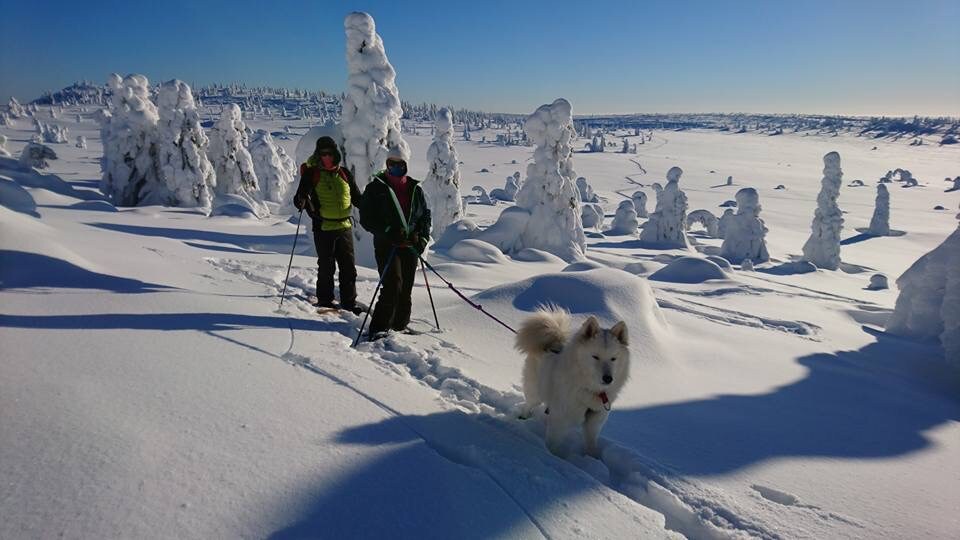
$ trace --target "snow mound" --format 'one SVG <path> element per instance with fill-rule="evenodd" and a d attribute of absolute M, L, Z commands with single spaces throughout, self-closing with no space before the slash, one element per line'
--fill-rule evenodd
<path fill-rule="evenodd" d="M 15 182 L 2 177 L 0 177 L 0 205 L 14 211 L 29 215 L 33 217 L 39 218 L 40 214 L 36 211 L 36 204 L 32 196 L 25 189 Z"/>
<path fill-rule="evenodd" d="M 562 272 L 576 272 L 587 271 L 606 267 L 601 264 L 594 261 L 585 260 L 587 261 L 579 261 L 568 265 L 562 269 Z"/>
<path fill-rule="evenodd" d="M 217 197 L 210 215 L 213 216 L 220 216 L 259 219 L 259 207 L 254 206 L 248 198 L 237 194 L 225 194 Z"/>
<path fill-rule="evenodd" d="M 541 262 L 560 263 L 564 262 L 561 258 L 548 252 L 532 248 L 525 248 L 512 255 L 513 259 L 525 262 Z"/>
<path fill-rule="evenodd" d="M 649 276 L 649 280 L 677 283 L 700 283 L 714 279 L 726 279 L 728 276 L 716 262 L 698 257 L 678 257 L 661 269 Z"/>
<path fill-rule="evenodd" d="M 432 247 L 436 250 L 447 250 L 459 241 L 476 237 L 480 231 L 477 225 L 472 220 L 464 219 L 453 223 L 446 227 Z"/>
<path fill-rule="evenodd" d="M 492 288 L 475 295 L 474 300 L 484 305 L 510 303 L 514 309 L 531 312 L 548 305 L 564 309 L 574 316 L 575 324 L 579 324 L 584 316 L 595 315 L 606 327 L 622 320 L 627 323 L 634 360 L 661 359 L 666 351 L 666 339 L 670 331 L 658 305 L 652 289 L 646 281 L 626 272 L 610 268 L 599 268 L 581 272 L 549 273 L 536 276 L 521 281 Z"/>
<path fill-rule="evenodd" d="M 939 339 L 944 349 L 947 361 L 960 369 L 960 225 L 944 242 L 916 261 L 897 281 L 900 293 L 897 299 L 894 312 L 886 326 L 887 332 L 922 339 Z"/>
<path fill-rule="evenodd" d="M 495 246 L 481 240 L 475 239 L 466 239 L 460 241 L 455 244 L 448 250 L 447 254 L 450 258 L 465 262 L 490 263 L 503 263 L 508 261 L 500 250 Z"/>
<path fill-rule="evenodd" d="M 869 284 L 867 288 L 870 290 L 884 290 L 889 288 L 887 276 L 883 274 L 877 274 L 871 275 Z"/>
<path fill-rule="evenodd" d="M 818 267 L 809 261 L 801 260 L 796 261 L 788 262 L 768 268 L 761 269 L 762 272 L 777 275 L 793 275 L 817 272 Z"/>

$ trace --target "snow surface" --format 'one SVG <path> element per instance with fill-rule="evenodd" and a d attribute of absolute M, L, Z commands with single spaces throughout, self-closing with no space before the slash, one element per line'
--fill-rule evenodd
<path fill-rule="evenodd" d="M 610 152 L 577 155 L 577 171 L 589 178 L 607 215 L 644 183 L 682 165 L 685 192 L 693 208 L 716 208 L 738 188 L 716 187 L 729 174 L 761 195 L 771 263 L 757 264 L 757 272 L 727 271 L 727 279 L 688 284 L 646 279 L 690 250 L 644 248 L 636 238 L 589 236 L 584 256 L 598 268 L 562 272 L 567 262 L 541 251 L 518 249 L 498 262 L 461 262 L 440 249 L 426 252 L 428 261 L 465 294 L 514 328 L 536 306 L 550 302 L 570 309 L 578 321 L 592 313 L 607 326 L 624 318 L 634 339 L 632 374 L 602 433 L 602 458 L 557 459 L 543 448 L 543 419 L 516 420 L 522 360 L 512 347 L 512 335 L 428 275 L 442 330 L 436 331 L 420 271 L 413 294 L 416 336 L 392 335 L 379 343 L 348 347 L 361 321 L 350 314 L 316 314 L 305 298 L 315 287 L 316 261 L 308 235 L 298 240 L 283 312 L 276 309 L 297 224 L 286 215 L 244 220 L 161 206 L 115 207 L 97 188 L 103 141 L 91 110 L 78 125 L 69 106 L 59 120 L 89 141 L 87 150 L 64 144 L 42 172 L 0 159 L 0 434 L 0 538 L 444 537 L 659 538 L 955 538 L 960 530 L 960 406 L 958 385 L 940 344 L 884 332 L 901 289 L 867 290 L 872 274 L 900 275 L 957 229 L 954 216 L 959 194 L 920 188 L 897 190 L 890 214 L 905 236 L 841 238 L 842 263 L 837 272 L 764 272 L 799 257 L 817 201 L 818 156 L 837 150 L 850 177 L 873 178 L 904 164 L 920 178 L 956 177 L 959 148 L 840 136 L 655 130 L 636 156 Z M 474 172 L 530 159 L 531 147 L 488 145 L 495 131 L 474 130 L 472 143 L 456 141 L 465 185 L 502 188 L 502 176 Z M 839 195 L 849 228 L 867 227 L 874 208 L 874 190 L 850 190 Z M 505 213 L 503 205 L 465 205 L 465 218 L 484 233 Z M 305 133 L 311 122 L 253 116 L 250 128 Z M 424 175 L 430 136 L 409 135 L 412 175 Z M 32 126 L 0 126 L 12 155 L 19 155 L 32 136 Z M 359 267 L 359 297 L 369 300 L 377 283 L 376 270 Z M 719 252 L 721 240 L 691 235 L 692 249 L 705 257 Z M 298 136 L 275 141 L 293 156 Z M 203 121 L 215 120 L 220 110 L 199 108 Z M 945 293 L 941 308 L 960 305 Z"/>

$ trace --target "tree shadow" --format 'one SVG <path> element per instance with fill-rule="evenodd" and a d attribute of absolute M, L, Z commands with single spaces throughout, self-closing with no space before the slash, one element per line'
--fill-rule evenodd
<path fill-rule="evenodd" d="M 84 289 L 96 289 L 120 293 L 149 293 L 176 289 L 168 286 L 143 282 L 138 280 L 98 273 L 83 268 L 66 261 L 44 255 L 11 250 L 0 250 L 0 289 L 59 288 Z"/>
<path fill-rule="evenodd" d="M 206 312 L 208 313 L 120 313 L 65 315 L 12 315 L 0 314 L 0 327 L 66 330 L 79 329 L 106 330 L 146 330 L 211 332 L 260 328 L 289 329 L 311 331 L 340 331 L 346 335 L 350 323 L 345 322 L 341 325 L 310 319 L 303 319 L 281 316 L 266 316 Z"/>
<path fill-rule="evenodd" d="M 924 432 L 944 423 L 960 420 L 960 380 L 943 361 L 942 350 L 929 345 L 904 340 L 864 328 L 877 336 L 877 341 L 858 350 L 808 355 L 798 360 L 809 371 L 803 379 L 760 395 L 723 395 L 713 398 L 614 412 L 603 433 L 674 469 L 680 475 L 720 475 L 772 459 L 791 457 L 825 457 L 855 459 L 884 459 L 916 452 L 932 445 Z"/>
<path fill-rule="evenodd" d="M 95 222 L 87 225 L 102 229 L 140 236 L 165 238 L 184 241 L 203 241 L 231 245 L 249 252 L 272 253 L 288 253 L 292 246 L 295 234 L 266 235 L 226 233 L 217 231 L 160 227 L 154 227 L 113 223 Z M 304 245 L 311 244 L 305 240 Z M 300 235 L 305 236 L 305 232 Z"/>

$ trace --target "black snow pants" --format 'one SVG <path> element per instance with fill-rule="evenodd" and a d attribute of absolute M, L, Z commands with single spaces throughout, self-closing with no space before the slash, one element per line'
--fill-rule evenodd
<path fill-rule="evenodd" d="M 319 306 L 331 305 L 334 300 L 334 276 L 336 267 L 339 267 L 340 303 L 341 307 L 348 309 L 354 308 L 356 301 L 356 279 L 357 275 L 354 252 L 353 233 L 351 228 L 329 231 L 323 231 L 318 227 L 314 227 L 314 238 L 318 261 L 318 275 L 316 291 Z"/>
<path fill-rule="evenodd" d="M 411 297 L 419 256 L 411 247 L 394 247 L 391 241 L 385 238 L 374 236 L 375 255 L 382 282 L 381 291 L 374 310 L 370 327 L 370 335 L 389 330 L 404 330 L 410 322 L 412 304 Z M 392 251 L 394 255 L 386 272 L 384 271 Z"/>

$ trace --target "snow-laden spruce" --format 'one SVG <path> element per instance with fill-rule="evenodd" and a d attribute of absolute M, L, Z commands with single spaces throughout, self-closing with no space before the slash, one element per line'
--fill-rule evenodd
<path fill-rule="evenodd" d="M 0 134 L 0 157 L 10 157 L 11 155 L 9 151 L 6 147 L 7 138 L 4 134 Z"/>
<path fill-rule="evenodd" d="M 561 97 L 550 104 L 542 105 L 525 120 L 524 130 L 535 146 L 533 162 L 528 165 L 526 178 L 516 198 L 516 207 L 525 210 L 529 216 L 518 236 L 514 249 L 533 248 L 549 252 L 569 261 L 582 259 L 586 248 L 586 240 L 581 219 L 580 196 L 575 184 L 576 173 L 573 168 L 573 143 L 576 137 L 572 122 L 572 112 L 570 103 Z"/>
<path fill-rule="evenodd" d="M 347 90 L 342 103 L 342 114 L 341 129 L 344 141 L 345 166 L 352 170 L 361 189 L 369 182 L 373 174 L 384 167 L 388 152 L 394 148 L 399 149 L 404 158 L 409 161 L 409 148 L 402 135 L 401 117 L 403 113 L 398 89 L 395 84 L 395 72 L 386 55 L 381 37 L 377 34 L 373 18 L 368 13 L 354 12 L 347 16 L 344 23 L 346 35 L 346 55 L 348 71 Z"/>
<path fill-rule="evenodd" d="M 578 177 L 576 180 L 576 186 L 580 196 L 580 201 L 586 203 L 595 203 L 599 202 L 599 198 L 594 191 L 585 177 Z"/>
<path fill-rule="evenodd" d="M 618 235 L 636 235 L 638 227 L 637 211 L 636 213 L 632 200 L 622 200 L 619 204 L 610 227 L 606 232 L 607 234 Z"/>
<path fill-rule="evenodd" d="M 897 281 L 900 293 L 897 299 L 894 312 L 886 326 L 887 332 L 924 339 L 939 339 L 944 349 L 947 361 L 960 368 L 960 223 L 958 228 L 940 245 L 916 261 Z"/>
<path fill-rule="evenodd" d="M 69 129 L 65 126 L 44 123 L 34 118 L 36 133 L 40 135 L 41 141 L 45 143 L 60 144 L 68 142 L 68 136 Z"/>
<path fill-rule="evenodd" d="M 667 174 L 667 184 L 657 195 L 657 204 L 656 209 L 645 224 L 640 235 L 640 239 L 644 244 L 658 248 L 680 248 L 685 249 L 689 247 L 685 232 L 688 206 L 686 194 L 679 188 L 679 181 L 683 171 L 678 167 L 672 167 Z"/>
<path fill-rule="evenodd" d="M 889 192 L 885 184 L 881 183 L 877 185 L 877 193 L 874 212 L 867 232 L 871 235 L 878 236 L 889 236 L 891 231 L 889 222 L 890 216 L 890 199 Z"/>
<path fill-rule="evenodd" d="M 766 245 L 765 238 L 767 231 L 764 222 L 759 216 L 761 209 L 758 192 L 753 188 L 743 188 L 736 193 L 737 206 L 737 213 L 729 220 L 722 245 L 720 255 L 732 263 L 739 263 L 745 259 L 749 259 L 755 263 L 768 261 L 770 257 Z"/>
<path fill-rule="evenodd" d="M 76 148 L 81 149 L 87 149 L 87 141 L 85 136 L 81 135 L 80 135 L 76 137 L 76 142 L 75 144 Z"/>
<path fill-rule="evenodd" d="M 227 201 L 240 202 L 258 217 L 265 217 L 269 212 L 264 204 L 251 155 L 247 149 L 248 137 L 240 109 L 235 103 L 226 105 L 219 119 L 210 131 L 210 142 L 208 155 L 214 167 L 216 178 L 216 195 Z"/>
<path fill-rule="evenodd" d="M 840 155 L 836 152 L 830 152 L 823 157 L 824 165 L 821 187 L 817 200 L 818 205 L 813 219 L 811 235 L 803 247 L 803 260 L 810 262 L 822 269 L 837 270 L 840 265 L 840 236 L 844 220 L 837 202 L 842 180 L 842 175 Z"/>
<path fill-rule="evenodd" d="M 519 171 L 517 171 L 512 175 L 506 177 L 504 188 L 496 188 L 490 191 L 490 197 L 493 199 L 509 202 L 514 202 L 522 184 Z"/>
<path fill-rule="evenodd" d="M 159 120 L 158 125 L 157 148 L 161 179 L 171 196 L 170 204 L 179 206 L 209 208 L 212 202 L 212 192 L 216 182 L 213 166 L 207 156 L 209 140 L 203 130 L 192 92 L 188 84 L 178 80 L 170 80 L 161 85 L 157 99 Z"/>
<path fill-rule="evenodd" d="M 59 159 L 52 148 L 42 144 L 34 142 L 30 142 L 22 149 L 19 161 L 23 165 L 37 169 L 44 169 L 49 167 L 48 160 L 54 160 Z"/>
<path fill-rule="evenodd" d="M 100 115 L 103 147 L 101 190 L 115 206 L 126 206 L 166 204 L 171 196 L 160 179 L 156 145 L 159 118 L 157 108 L 150 98 L 149 80 L 142 75 L 132 74 L 121 79 L 118 74 L 110 74 L 107 84 L 112 94 L 109 114 Z"/>
<path fill-rule="evenodd" d="M 725 238 L 730 224 L 734 218 L 734 210 L 731 208 L 725 208 L 723 213 L 718 220 L 718 231 L 717 238 Z"/>
<path fill-rule="evenodd" d="M 261 188 L 261 194 L 264 200 L 283 204 L 297 174 L 296 167 L 294 163 L 276 143 L 270 133 L 263 129 L 259 129 L 253 135 L 250 142 L 249 149 L 253 162 L 254 170 Z"/>
<path fill-rule="evenodd" d="M 633 200 L 635 210 L 639 218 L 648 218 L 647 205 L 647 195 L 642 191 L 637 190 L 631 196 L 632 202 Z"/>
<path fill-rule="evenodd" d="M 460 189 L 460 174 L 458 156 L 453 144 L 453 125 L 451 112 L 446 108 L 441 108 L 437 113 L 435 121 L 434 139 L 427 151 L 428 173 L 422 185 L 431 212 L 433 231 L 443 231 L 451 224 L 461 219 L 463 215 L 463 207 Z"/>
<path fill-rule="evenodd" d="M 15 119 L 22 118 L 27 116 L 26 110 L 24 108 L 15 97 L 11 97 L 8 101 L 7 107 L 9 116 Z"/>
<path fill-rule="evenodd" d="M 602 229 L 603 226 L 604 216 L 602 209 L 596 204 L 587 203 L 582 205 L 581 218 L 582 224 L 585 229 Z"/>

